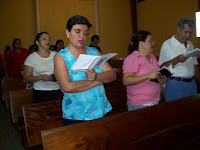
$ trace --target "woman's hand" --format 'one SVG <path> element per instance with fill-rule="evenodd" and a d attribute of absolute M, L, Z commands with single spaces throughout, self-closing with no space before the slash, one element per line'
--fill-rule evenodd
<path fill-rule="evenodd" d="M 159 83 L 161 84 L 166 82 L 167 78 L 168 77 L 160 75 L 158 79 Z"/>
<path fill-rule="evenodd" d="M 97 79 L 97 72 L 96 74 L 95 70 L 91 69 L 87 69 L 87 71 L 85 72 L 87 79 L 88 80 L 93 82 L 94 81 Z"/>
<path fill-rule="evenodd" d="M 43 80 L 45 82 L 49 81 L 53 81 L 53 77 L 49 75 L 45 74 L 43 75 L 42 76 L 41 80 Z"/>
<path fill-rule="evenodd" d="M 160 72 L 158 70 L 154 70 L 156 71 L 153 71 L 148 74 L 148 78 L 151 79 L 158 79 L 160 75 Z"/>

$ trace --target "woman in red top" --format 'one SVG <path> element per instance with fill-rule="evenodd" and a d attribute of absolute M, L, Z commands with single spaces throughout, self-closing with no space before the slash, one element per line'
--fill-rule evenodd
<path fill-rule="evenodd" d="M 22 78 L 23 76 L 22 72 L 23 70 L 23 65 L 25 60 L 29 54 L 29 53 L 28 49 L 22 48 L 21 41 L 21 40 L 17 38 L 15 39 L 14 39 L 12 44 L 13 48 L 13 49 L 8 51 L 5 56 L 4 61 L 4 67 L 5 77 L 8 78 Z"/>

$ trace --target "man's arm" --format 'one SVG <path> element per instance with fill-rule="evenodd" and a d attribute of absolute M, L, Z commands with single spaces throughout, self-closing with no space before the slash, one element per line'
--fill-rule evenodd
<path fill-rule="evenodd" d="M 170 57 L 171 52 L 172 54 L 171 48 L 172 50 L 172 46 L 169 46 L 169 42 L 165 41 L 167 42 L 164 42 L 162 46 L 160 51 L 160 55 L 158 63 L 159 63 L 160 67 L 166 66 L 168 67 L 171 63 L 173 66 L 174 67 L 177 63 L 181 62 L 182 63 L 186 61 L 189 57 L 182 54 L 177 56 L 178 57 L 176 57 L 172 59 Z"/>
<path fill-rule="evenodd" d="M 161 67 L 166 66 L 168 67 L 171 63 L 173 67 L 178 63 L 181 62 L 182 63 L 186 61 L 189 57 L 182 54 L 180 55 L 179 55 L 173 59 L 166 62 L 161 65 Z"/>

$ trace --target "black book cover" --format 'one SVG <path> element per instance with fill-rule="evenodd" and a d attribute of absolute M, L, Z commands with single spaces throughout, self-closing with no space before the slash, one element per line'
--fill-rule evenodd
<path fill-rule="evenodd" d="M 55 74 L 50 75 L 53 77 L 53 82 L 56 82 L 57 81 L 54 75 Z"/>
<path fill-rule="evenodd" d="M 159 71 L 160 72 L 163 77 L 164 75 L 168 78 L 172 75 L 170 71 L 166 69 L 165 70 L 164 68 Z M 149 81 L 152 81 L 158 83 L 158 80 L 156 79 L 152 79 Z"/>

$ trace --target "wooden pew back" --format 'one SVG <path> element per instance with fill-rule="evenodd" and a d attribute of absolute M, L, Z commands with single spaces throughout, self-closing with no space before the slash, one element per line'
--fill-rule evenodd
<path fill-rule="evenodd" d="M 40 131 L 54 128 L 62 126 L 62 100 L 53 100 L 55 101 L 50 101 L 46 102 L 36 103 L 25 105 L 22 106 L 23 111 L 24 119 L 25 126 L 27 139 L 28 143 L 28 147 L 30 147 L 41 144 L 41 138 Z"/>
<path fill-rule="evenodd" d="M 111 112 L 108 113 L 111 115 L 119 113 L 126 112 L 127 110 L 126 102 L 127 100 L 126 87 L 123 85 L 122 80 L 122 72 L 120 71 L 121 72 L 116 72 L 117 78 L 116 80 L 110 83 L 104 84 L 104 88 L 105 88 L 106 95 L 113 108 Z"/>
<path fill-rule="evenodd" d="M 92 149 L 104 149 L 113 150 L 117 149 L 120 150 L 133 149 L 137 143 L 141 142 L 140 146 L 144 144 L 142 141 L 151 137 L 152 137 L 188 124 L 197 120 L 200 120 L 199 116 L 200 112 L 200 95 L 194 96 L 171 102 L 159 104 L 154 106 L 114 115 L 100 119 L 72 125 L 61 127 L 54 129 L 43 131 L 40 133 L 42 134 L 43 148 L 46 150 L 69 150 Z M 161 146 L 157 149 L 164 149 L 166 145 L 159 145 L 159 141 L 155 141 L 156 145 Z M 168 141 L 164 141 L 164 143 L 168 143 Z M 178 140 L 180 136 L 175 139 Z M 148 148 L 149 144 L 145 146 Z M 165 134 L 161 135 L 165 137 Z"/>
<path fill-rule="evenodd" d="M 123 64 L 124 58 L 121 58 L 117 59 L 109 59 L 108 62 L 112 67 L 113 68 L 122 68 Z"/>
<path fill-rule="evenodd" d="M 27 104 L 31 104 L 33 101 L 33 93 L 32 89 L 23 89 L 25 90 L 10 91 L 9 95 L 10 95 L 11 110 L 13 123 L 17 123 L 19 117 L 23 117 L 22 106 L 23 105 Z"/>
<path fill-rule="evenodd" d="M 3 100 L 5 101 L 6 105 L 6 110 L 7 108 L 10 112 L 11 107 L 10 104 L 10 98 L 9 93 L 10 91 L 14 91 L 19 90 L 26 89 L 26 83 L 23 82 L 23 78 L 16 78 L 14 79 L 3 79 L 1 85 L 2 83 Z"/>

